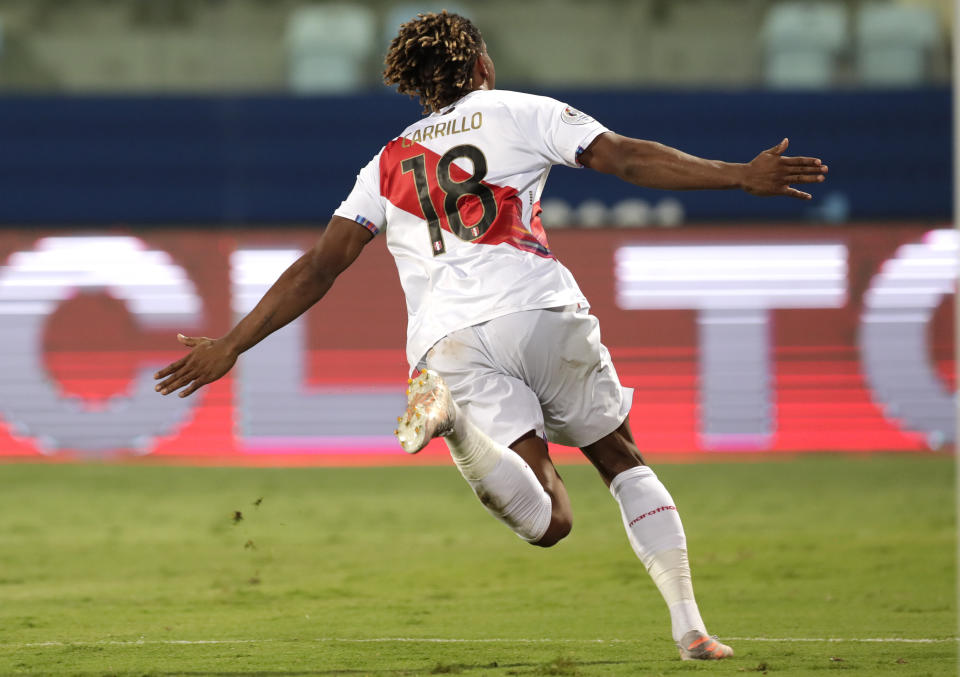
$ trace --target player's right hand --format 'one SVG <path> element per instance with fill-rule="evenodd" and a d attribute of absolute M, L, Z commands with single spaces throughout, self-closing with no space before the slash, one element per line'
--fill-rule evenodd
<path fill-rule="evenodd" d="M 220 340 L 203 337 L 188 337 L 178 334 L 178 341 L 185 346 L 192 348 L 189 354 L 154 374 L 155 380 L 163 379 L 155 386 L 155 390 L 163 395 L 167 395 L 185 387 L 179 394 L 180 397 L 187 397 L 201 387 L 220 378 L 228 372 L 236 362 L 237 354 Z"/>

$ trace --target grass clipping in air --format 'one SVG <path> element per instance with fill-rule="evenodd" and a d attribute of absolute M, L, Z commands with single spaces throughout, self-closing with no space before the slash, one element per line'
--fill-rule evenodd
<path fill-rule="evenodd" d="M 89 465 L 0 465 L 0 674 L 276 674 L 671 675 L 709 668 L 712 674 L 822 674 L 826 669 L 864 675 L 956 675 L 957 665 L 955 564 L 956 537 L 953 460 L 939 457 L 882 456 L 869 458 L 813 457 L 791 462 L 659 466 L 658 472 L 675 497 L 687 531 L 695 585 L 708 629 L 730 642 L 738 656 L 711 666 L 682 664 L 671 641 L 667 609 L 627 544 L 616 505 L 589 466 L 562 467 L 575 508 L 573 535 L 552 550 L 529 547 L 488 516 L 453 467 L 365 469 L 219 469 Z M 823 639 L 904 638 L 940 640 L 928 643 L 759 641 L 773 638 Z"/>

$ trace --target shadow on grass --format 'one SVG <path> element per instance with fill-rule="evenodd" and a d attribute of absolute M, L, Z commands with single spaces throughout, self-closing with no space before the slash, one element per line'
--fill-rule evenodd
<path fill-rule="evenodd" d="M 636 661 L 578 661 L 566 658 L 559 658 L 548 662 L 510 663 L 493 662 L 481 664 L 437 664 L 431 668 L 377 669 L 334 669 L 295 671 L 277 670 L 249 671 L 177 671 L 173 672 L 153 671 L 117 672 L 82 672 L 70 673 L 76 677 L 155 677 L 298 677 L 340 675 L 413 675 L 436 674 L 466 674 L 476 671 L 499 670 L 511 675 L 560 675 L 571 676 L 580 675 L 580 668 L 594 668 L 602 666 L 629 665 L 637 663 Z M 17 673 L 28 676 L 33 673 Z"/>

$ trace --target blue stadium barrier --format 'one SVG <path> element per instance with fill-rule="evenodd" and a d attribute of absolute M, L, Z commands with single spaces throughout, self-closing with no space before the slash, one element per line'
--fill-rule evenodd
<path fill-rule="evenodd" d="M 0 224 L 244 224 L 325 222 L 351 187 L 355 174 L 384 143 L 419 115 L 418 103 L 386 91 L 352 96 L 328 97 L 92 97 L 0 96 Z M 789 135 L 793 154 L 822 156 L 831 168 L 829 183 L 815 188 L 815 203 L 751 198 L 736 191 L 679 194 L 689 220 L 793 220 L 806 218 L 826 199 L 844 199 L 855 219 L 950 219 L 952 123 L 950 91 L 943 89 L 875 92 L 788 93 L 776 92 L 547 92 L 587 112 L 618 132 L 660 141 L 703 156 L 743 162 Z M 637 189 L 594 172 L 556 169 L 544 197 L 560 197 L 575 205 L 590 197 L 611 204 L 631 196 L 658 202 L 660 192 Z"/>

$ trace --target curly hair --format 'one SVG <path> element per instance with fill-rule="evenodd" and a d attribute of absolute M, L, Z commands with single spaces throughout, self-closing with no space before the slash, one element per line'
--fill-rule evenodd
<path fill-rule="evenodd" d="M 443 10 L 439 13 L 420 14 L 415 18 L 401 25 L 398 35 L 393 39 L 385 58 L 384 81 L 387 85 L 398 84 L 398 92 L 419 97 L 426 113 L 437 111 L 460 98 L 470 91 L 473 67 L 482 50 L 482 38 L 480 32 L 470 20 L 460 15 Z"/>

